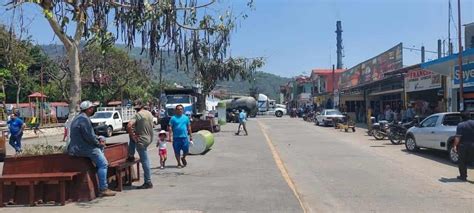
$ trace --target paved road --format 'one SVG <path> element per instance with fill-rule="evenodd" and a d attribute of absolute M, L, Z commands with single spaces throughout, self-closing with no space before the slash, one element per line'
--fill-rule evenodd
<path fill-rule="evenodd" d="M 148 190 L 136 190 L 129 188 L 112 198 L 97 199 L 91 202 L 69 204 L 64 207 L 10 208 L 2 208 L 0 212 L 114 212 L 256 212 L 302 212 L 301 206 L 289 187 L 281 175 L 274 161 L 263 136 L 255 120 L 249 122 L 248 128 L 253 130 L 249 136 L 234 136 L 234 132 L 237 126 L 233 124 L 224 126 L 222 132 L 216 134 L 215 143 L 212 149 L 204 155 L 189 156 L 187 168 L 177 169 L 170 144 L 168 147 L 169 159 L 167 163 L 168 167 L 164 170 L 158 169 L 159 159 L 156 148 L 149 150 L 152 163 L 152 181 L 155 188 Z M 127 135 L 119 135 L 110 139 L 110 141 L 127 141 Z M 59 141 L 60 137 L 52 137 L 49 141 Z M 38 140 L 31 140 L 24 143 L 36 143 Z M 138 185 L 142 183 L 134 183 Z"/>
<path fill-rule="evenodd" d="M 216 142 L 212 150 L 204 155 L 190 156 L 188 168 L 176 169 L 171 149 L 167 168 L 163 170 L 156 169 L 159 163 L 156 149 L 149 150 L 152 162 L 152 176 L 155 187 L 150 190 L 136 190 L 129 188 L 115 197 L 100 199 L 85 203 L 73 203 L 63 207 L 13 208 L 0 209 L 1 212 L 113 212 L 262 212 L 309 212 L 474 212 L 474 184 L 456 182 L 457 168 L 449 162 L 442 152 L 428 151 L 412 154 L 405 152 L 403 146 L 392 145 L 387 141 L 376 141 L 366 136 L 359 128 L 357 133 L 345 133 L 331 128 L 317 127 L 300 119 L 264 117 L 248 121 L 250 136 L 233 136 L 237 124 L 229 124 L 223 127 L 223 131 L 216 135 Z M 127 141 L 127 135 L 118 135 L 109 141 Z M 59 141 L 60 137 L 51 137 L 49 141 Z M 25 143 L 35 143 L 39 141 L 32 140 Z M 474 172 L 470 171 L 470 177 L 474 177 Z"/>
<path fill-rule="evenodd" d="M 363 131 L 352 133 L 341 132 L 332 128 L 318 127 L 298 119 L 290 119 L 264 118 L 259 121 L 276 147 L 305 205 L 312 212 L 474 212 L 474 184 L 458 182 L 454 179 L 458 175 L 457 167 L 449 163 L 445 154 L 428 150 L 415 154 L 405 153 L 403 145 L 392 145 L 387 141 L 376 141 L 364 135 Z M 470 176 L 474 178 L 474 172 L 470 171 Z"/>

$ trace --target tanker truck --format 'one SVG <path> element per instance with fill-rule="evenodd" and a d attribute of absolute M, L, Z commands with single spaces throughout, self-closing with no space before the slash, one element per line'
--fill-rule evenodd
<path fill-rule="evenodd" d="M 227 117 L 227 121 L 230 122 L 238 122 L 238 116 L 235 116 L 237 112 L 242 109 L 245 110 L 250 117 L 255 117 L 257 114 L 258 110 L 257 106 L 257 102 L 253 97 L 249 97 L 245 96 L 246 97 L 235 97 L 237 98 L 223 100 L 224 103 L 225 101 L 226 107 L 226 111 L 228 115 Z"/>

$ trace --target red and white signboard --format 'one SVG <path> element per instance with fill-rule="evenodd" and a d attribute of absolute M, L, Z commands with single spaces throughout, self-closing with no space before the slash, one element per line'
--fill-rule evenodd
<path fill-rule="evenodd" d="M 432 89 L 436 89 L 441 88 L 441 78 L 440 74 L 436 74 L 428 70 L 420 69 L 416 69 L 414 70 L 410 70 L 405 77 L 405 88 L 406 92 L 411 92 L 427 90 Z"/>

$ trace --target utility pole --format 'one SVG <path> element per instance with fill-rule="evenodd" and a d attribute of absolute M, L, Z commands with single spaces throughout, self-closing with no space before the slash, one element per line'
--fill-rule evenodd
<path fill-rule="evenodd" d="M 44 111 L 43 107 L 44 103 L 44 89 L 43 80 L 44 64 L 41 65 L 40 74 L 40 79 L 41 97 L 41 103 L 39 105 L 39 120 L 41 127 L 44 123 L 45 124 L 43 116 L 43 111 Z"/>
<path fill-rule="evenodd" d="M 335 92 L 334 94 L 335 90 L 335 85 L 336 85 L 335 81 L 336 83 L 335 78 L 335 65 L 333 65 L 332 68 L 332 85 L 333 83 L 332 88 L 333 101 L 332 101 L 333 103 L 332 106 L 334 110 L 334 104 Z"/>
<path fill-rule="evenodd" d="M 425 48 L 423 45 L 421 48 L 421 63 L 424 63 L 425 61 Z"/>
<path fill-rule="evenodd" d="M 437 42 L 438 48 L 438 59 L 442 57 L 442 43 L 441 39 L 438 39 L 438 44 Z"/>
<path fill-rule="evenodd" d="M 159 110 L 161 113 L 162 106 L 164 102 L 163 98 L 166 97 L 163 94 L 163 67 L 165 63 L 164 62 L 162 51 L 160 53 L 160 59 L 159 76 L 159 106 Z"/>
<path fill-rule="evenodd" d="M 461 5 L 460 0 L 458 0 L 458 44 L 459 48 L 458 59 L 459 68 L 458 73 L 459 71 L 460 86 L 459 90 L 460 94 L 459 93 L 460 99 L 460 111 L 463 111 L 464 109 L 464 90 L 463 85 L 464 81 L 463 77 L 462 60 L 462 51 L 463 53 L 461 34 Z"/>
<path fill-rule="evenodd" d="M 452 55 L 453 51 L 452 50 L 451 35 L 450 30 L 451 32 L 451 19 L 452 13 L 451 0 L 449 0 L 448 13 L 448 55 Z"/>

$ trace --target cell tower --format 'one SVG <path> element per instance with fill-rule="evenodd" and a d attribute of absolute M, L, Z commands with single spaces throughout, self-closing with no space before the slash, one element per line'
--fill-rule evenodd
<path fill-rule="evenodd" d="M 337 35 L 337 63 L 336 68 L 338 69 L 342 69 L 343 67 L 343 61 L 342 63 L 343 53 L 342 36 L 342 26 L 341 21 L 337 21 L 336 26 L 336 31 L 335 31 Z"/>

